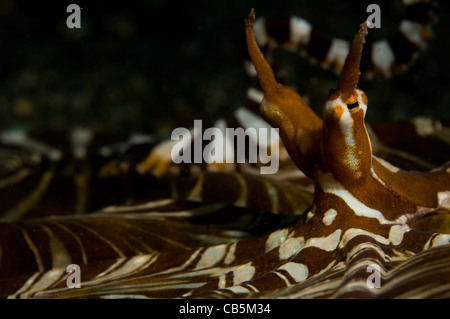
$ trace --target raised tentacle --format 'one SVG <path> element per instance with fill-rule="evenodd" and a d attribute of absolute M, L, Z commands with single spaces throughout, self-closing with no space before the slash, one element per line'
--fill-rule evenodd
<path fill-rule="evenodd" d="M 279 128 L 282 141 L 291 157 L 295 163 L 303 173 L 309 177 L 314 177 L 314 161 L 320 150 L 318 146 L 320 140 L 322 125 L 320 118 L 315 114 L 301 97 L 293 90 L 285 86 L 276 83 L 272 70 L 270 66 L 263 56 L 254 39 L 253 22 L 255 18 L 253 10 L 246 21 L 246 36 L 249 53 L 255 66 L 261 85 L 264 91 L 264 97 L 260 109 L 261 116 L 270 124 L 275 128 Z"/>
<path fill-rule="evenodd" d="M 342 100 L 346 103 L 353 95 L 358 83 L 360 75 L 360 64 L 363 45 L 365 41 L 365 37 L 368 33 L 367 28 L 367 20 L 365 23 L 361 24 L 361 28 L 355 36 L 349 53 L 346 59 L 340 79 L 338 85 L 337 91 L 339 91 L 342 96 Z"/>

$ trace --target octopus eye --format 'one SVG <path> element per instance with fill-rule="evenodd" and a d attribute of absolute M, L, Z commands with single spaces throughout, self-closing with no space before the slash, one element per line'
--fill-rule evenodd
<path fill-rule="evenodd" d="M 357 102 L 347 104 L 347 108 L 350 110 L 351 110 L 358 107 L 359 105 L 358 101 L 355 101 Z"/>

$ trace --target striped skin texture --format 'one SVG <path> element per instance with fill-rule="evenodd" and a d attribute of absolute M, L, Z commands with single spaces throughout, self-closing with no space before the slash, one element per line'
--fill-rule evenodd
<path fill-rule="evenodd" d="M 362 54 L 361 63 L 361 72 L 363 77 L 371 78 L 375 76 L 390 76 L 395 73 L 402 71 L 417 58 L 420 52 L 426 48 L 427 42 L 432 35 L 432 26 L 438 21 L 434 11 L 437 4 L 433 1 L 424 0 L 415 1 L 403 0 L 404 14 L 395 33 L 387 39 L 378 40 L 366 46 Z M 288 17 L 260 17 L 255 22 L 255 33 L 257 41 L 262 50 L 266 54 L 271 52 L 277 47 L 296 52 L 318 63 L 324 68 L 330 69 L 339 74 L 341 73 L 346 58 L 350 49 L 351 43 L 343 39 L 329 37 L 309 22 L 301 17 L 295 16 Z"/>
<path fill-rule="evenodd" d="M 448 214 L 449 164 L 428 173 L 407 172 L 369 154 L 372 164 L 365 181 L 355 184 L 340 176 L 339 170 L 328 169 L 334 158 L 321 151 L 330 144 L 320 138 L 321 147 L 314 151 L 291 137 L 312 138 L 317 134 L 325 134 L 325 129 L 335 121 L 335 129 L 341 132 L 341 140 L 357 139 L 353 134 L 367 131 L 363 125 L 364 116 L 351 117 L 353 121 L 344 121 L 343 112 L 366 112 L 367 102 L 361 91 L 355 88 L 346 100 L 339 94 L 329 98 L 319 132 L 316 127 L 299 134 L 289 134 L 290 130 L 300 130 L 295 121 L 289 125 L 283 141 L 289 151 L 301 148 L 292 159 L 298 167 L 311 170 L 304 174 L 313 177 L 314 185 L 313 205 L 295 223 L 249 237 L 254 223 L 234 223 L 228 215 L 234 210 L 226 207 L 227 219 L 222 225 L 226 231 L 197 227 L 195 217 L 221 216 L 219 207 L 169 201 L 132 205 L 112 206 L 90 216 L 44 219 L 2 224 L 1 236 L 3 296 L 30 298 L 120 297 L 127 296 L 158 297 L 383 297 L 449 297 L 449 255 Z M 235 204 L 246 206 L 254 185 L 272 200 L 258 204 L 264 207 L 281 208 L 284 187 L 291 190 L 284 195 L 292 199 L 296 194 L 292 185 L 299 181 L 294 178 L 289 184 L 283 179 L 259 180 L 259 185 L 249 176 L 220 174 L 213 177 L 229 187 L 240 187 L 241 195 L 228 199 Z M 81 264 L 82 284 L 80 289 L 67 289 L 65 280 L 68 276 L 65 265 L 76 262 Z M 381 289 L 367 287 L 367 265 L 379 264 L 381 271 Z M 193 187 L 189 195 L 193 199 L 207 194 L 211 185 L 206 176 Z M 314 165 L 303 165 L 294 161 L 311 156 L 315 157 Z M 266 103 L 273 109 L 292 106 L 271 100 Z M 355 143 L 353 157 L 359 157 L 359 143 Z M 260 212 L 238 211 L 244 216 L 252 216 Z M 445 224 L 439 231 L 432 229 L 431 224 Z M 251 20 L 247 21 L 247 34 L 251 35 Z M 328 115 L 337 108 L 341 109 L 335 117 Z M 366 170 L 357 167 L 356 171 L 364 176 Z M 289 206 L 279 211 L 289 213 Z M 268 96 L 277 95 L 274 89 Z M 429 187 L 424 193 L 422 184 Z"/>

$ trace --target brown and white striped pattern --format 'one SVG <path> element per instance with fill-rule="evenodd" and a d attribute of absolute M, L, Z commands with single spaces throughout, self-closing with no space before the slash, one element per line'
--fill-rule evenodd
<path fill-rule="evenodd" d="M 148 150 L 157 143 L 150 138 L 132 138 L 124 144 L 112 144 L 112 140 L 98 146 L 96 137 L 88 131 L 79 131 L 69 135 L 67 153 L 23 136 L 2 138 L 0 167 L 2 198 L 6 198 L 10 189 L 23 190 L 23 197 L 12 197 L 3 222 L 0 226 L 0 296 L 14 298 L 69 298 L 100 297 L 197 298 L 260 297 L 265 298 L 432 297 L 448 297 L 450 293 L 450 279 L 449 182 L 449 163 L 428 173 L 408 173 L 374 156 L 367 184 L 355 188 L 328 171 L 323 160 L 317 164 L 313 182 L 300 173 L 293 174 L 292 166 L 284 166 L 276 176 L 259 176 L 246 166 L 233 173 L 205 173 L 170 176 L 164 181 L 153 176 L 141 166 L 148 160 Z M 442 165 L 449 158 L 439 158 L 443 148 L 448 150 L 450 144 L 436 125 L 424 131 L 424 123 L 416 125 L 414 139 L 435 136 L 439 147 L 436 159 L 422 159 L 417 154 L 411 157 L 391 147 L 391 139 L 372 140 L 373 149 L 413 166 Z M 40 201 L 47 193 L 52 199 L 65 192 L 58 191 L 58 177 L 74 190 L 68 203 L 73 209 L 71 216 L 20 219 L 36 209 L 35 216 L 42 216 L 51 206 Z M 410 182 L 416 177 L 436 196 L 436 203 L 419 206 L 422 194 L 403 194 L 411 183 L 396 185 L 395 175 Z M 66 286 L 67 266 L 73 262 L 81 266 L 81 288 L 71 289 Z M 367 267 L 374 264 L 381 268 L 381 288 L 369 288 Z M 91 214 L 81 214 L 88 210 L 90 197 L 99 205 L 109 206 Z M 188 200 L 150 200 L 167 194 Z M 345 107 L 346 101 L 332 99 L 334 107 Z M 121 198 L 107 198 L 112 194 L 120 194 Z M 373 128 L 380 137 L 383 129 Z M 77 177 L 64 177 L 64 171 Z M 426 151 L 422 157 L 431 157 Z"/>

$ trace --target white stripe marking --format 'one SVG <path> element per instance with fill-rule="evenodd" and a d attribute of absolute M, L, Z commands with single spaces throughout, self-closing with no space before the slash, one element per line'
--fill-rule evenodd
<path fill-rule="evenodd" d="M 349 42 L 339 39 L 333 39 L 331 43 L 330 49 L 328 51 L 326 59 L 330 61 L 331 63 L 335 63 L 340 67 L 338 68 L 342 68 L 345 62 L 345 60 L 348 54 L 350 49 L 350 45 Z"/>
<path fill-rule="evenodd" d="M 425 38 L 431 36 L 431 32 L 429 27 L 416 22 L 407 20 L 403 20 L 400 25 L 399 30 L 409 41 L 415 44 L 422 50 L 426 47 L 426 43 Z"/>
<path fill-rule="evenodd" d="M 386 40 L 374 42 L 372 48 L 372 62 L 385 76 L 390 75 L 391 71 L 390 70 L 395 58 L 394 54 L 389 44 Z"/>
<path fill-rule="evenodd" d="M 372 233 L 368 231 L 360 229 L 352 228 L 347 230 L 344 234 L 341 242 L 338 247 L 342 248 L 345 247 L 350 240 L 360 235 L 366 235 L 371 237 L 380 243 L 387 245 L 391 244 L 396 246 L 400 244 L 403 240 L 404 234 L 410 231 L 410 227 L 406 224 L 402 225 L 395 225 L 391 227 L 388 239 L 380 235 Z"/>
<path fill-rule="evenodd" d="M 305 265 L 297 263 L 291 262 L 289 262 L 279 267 L 279 269 L 283 269 L 287 271 L 292 278 L 297 282 L 303 281 L 307 278 L 309 273 L 308 269 Z"/>
<path fill-rule="evenodd" d="M 277 247 L 285 241 L 288 235 L 288 230 L 286 229 L 282 229 L 271 233 L 266 241 L 265 248 L 266 252 L 272 249 Z"/>
<path fill-rule="evenodd" d="M 251 262 L 248 263 L 243 265 L 236 269 L 233 273 L 233 281 L 234 285 L 236 285 L 248 280 L 252 279 L 252 278 L 255 273 L 255 267 L 253 267 Z"/>
<path fill-rule="evenodd" d="M 227 265 L 231 263 L 235 260 L 235 254 L 237 243 L 233 243 L 229 248 L 228 252 L 225 258 L 225 264 L 227 264 Z"/>
<path fill-rule="evenodd" d="M 207 248 L 201 257 L 194 269 L 199 269 L 211 267 L 218 263 L 225 255 L 227 246 L 225 245 L 217 245 L 219 246 L 215 246 Z"/>
<path fill-rule="evenodd" d="M 339 229 L 333 232 L 333 233 L 326 237 L 316 237 L 308 239 L 304 247 L 303 248 L 311 247 L 315 247 L 326 251 L 331 251 L 335 250 L 338 245 L 340 241 L 342 231 Z"/>
<path fill-rule="evenodd" d="M 297 237 L 293 238 L 290 238 L 285 241 L 280 245 L 279 252 L 279 257 L 281 260 L 285 260 L 298 253 L 304 245 L 305 241 L 303 237 Z"/>
<path fill-rule="evenodd" d="M 310 36 L 312 28 L 311 24 L 307 21 L 299 17 L 298 17 L 293 16 L 290 20 L 290 26 L 291 36 L 290 40 L 293 42 L 301 44 L 307 44 L 310 40 Z"/>
<path fill-rule="evenodd" d="M 370 218 L 374 218 L 378 220 L 381 224 L 394 224 L 395 222 L 390 221 L 386 219 L 380 211 L 371 208 L 367 206 L 361 202 L 348 191 L 338 182 L 333 178 L 331 174 L 325 174 L 321 173 L 323 174 L 319 174 L 319 182 L 324 192 L 335 195 L 339 197 L 354 211 L 356 215 Z"/>
<path fill-rule="evenodd" d="M 323 222 L 326 226 L 330 226 L 333 222 L 335 218 L 337 215 L 337 211 L 334 209 L 330 209 L 326 211 L 322 220 Z"/>
<path fill-rule="evenodd" d="M 441 192 L 438 192 L 437 196 L 438 200 L 438 207 L 441 208 L 450 209 L 450 191 L 445 191 Z"/>
<path fill-rule="evenodd" d="M 260 47 L 264 47 L 268 42 L 268 37 L 265 25 L 265 19 L 263 16 L 262 18 L 258 18 L 254 23 L 254 31 L 256 40 Z"/>
<path fill-rule="evenodd" d="M 255 88 L 250 87 L 247 91 L 247 98 L 254 102 L 258 104 L 261 104 L 263 100 L 264 96 L 264 93 L 261 91 Z"/>

